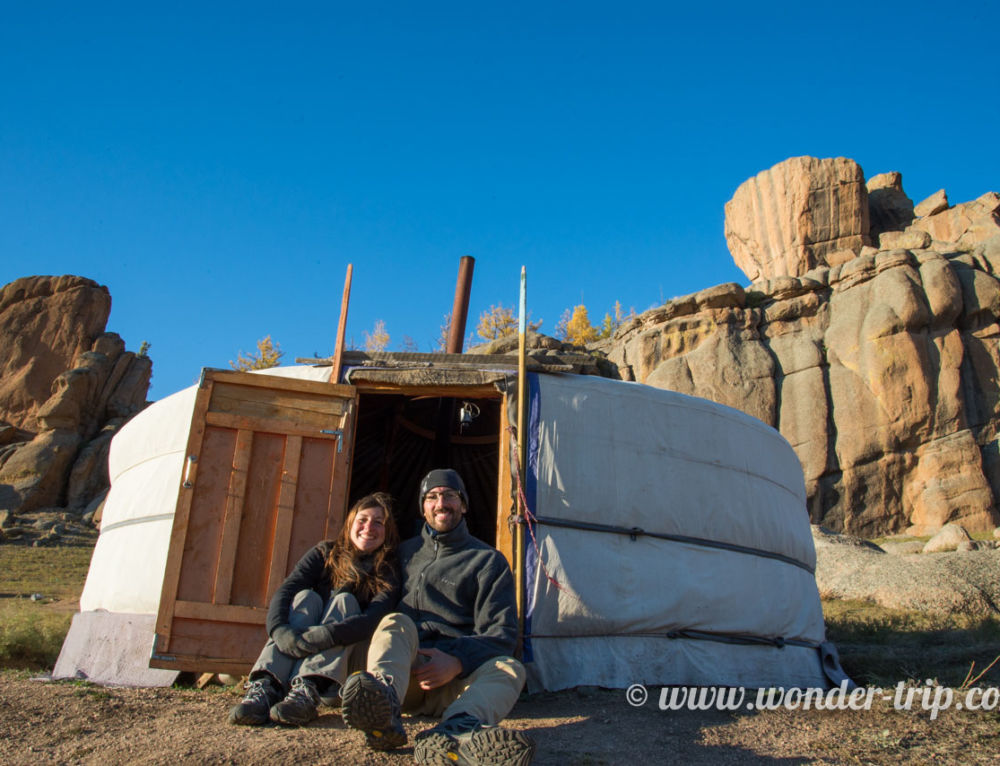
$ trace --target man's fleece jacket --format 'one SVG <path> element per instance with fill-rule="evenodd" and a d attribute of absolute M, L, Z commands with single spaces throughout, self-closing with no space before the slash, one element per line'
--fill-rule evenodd
<path fill-rule="evenodd" d="M 421 535 L 406 541 L 399 548 L 404 594 L 397 609 L 412 618 L 418 629 L 421 648 L 436 648 L 458 658 L 462 665 L 461 677 L 469 675 L 482 663 L 494 657 L 514 655 L 517 638 L 517 624 L 514 580 L 507 562 L 499 552 L 470 534 L 463 518 L 456 528 L 446 533 L 437 533 L 425 524 Z"/>

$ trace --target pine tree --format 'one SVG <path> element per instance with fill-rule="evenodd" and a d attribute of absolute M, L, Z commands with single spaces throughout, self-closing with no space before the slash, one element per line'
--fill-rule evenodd
<path fill-rule="evenodd" d="M 486 341 L 490 341 L 500 338 L 518 334 L 518 322 L 511 308 L 505 307 L 502 303 L 498 305 L 491 305 L 488 310 L 484 310 L 480 316 L 476 331 L 479 337 Z"/>
<path fill-rule="evenodd" d="M 582 304 L 575 306 L 569 319 L 566 325 L 565 334 L 565 338 L 566 342 L 576 345 L 584 345 L 597 339 L 598 337 L 598 330 L 590 323 L 586 307 Z"/>
<path fill-rule="evenodd" d="M 388 346 L 391 338 L 385 329 L 385 321 L 377 318 L 372 334 L 364 330 L 364 347 L 366 352 L 377 352 L 384 351 Z"/>
<path fill-rule="evenodd" d="M 235 370 L 244 371 L 265 369 L 276 367 L 284 353 L 280 348 L 280 344 L 273 343 L 270 334 L 264 338 L 257 341 L 257 353 L 245 355 L 240 350 L 236 362 L 230 361 L 230 367 Z"/>
<path fill-rule="evenodd" d="M 440 328 L 437 344 L 434 349 L 436 352 L 443 353 L 446 351 L 448 339 L 450 332 L 451 316 L 451 312 L 444 315 L 442 324 Z"/>
<path fill-rule="evenodd" d="M 627 318 L 623 313 L 620 301 L 616 300 L 613 309 L 613 315 L 607 312 L 602 323 L 601 329 L 598 337 L 601 339 L 610 338 L 618 328 L 628 319 L 634 316 L 634 308 Z"/>

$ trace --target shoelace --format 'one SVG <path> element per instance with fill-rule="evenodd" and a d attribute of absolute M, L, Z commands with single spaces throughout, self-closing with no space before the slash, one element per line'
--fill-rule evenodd
<path fill-rule="evenodd" d="M 269 696 L 264 682 L 258 680 L 250 683 L 246 686 L 246 690 L 244 700 L 254 702 L 261 700 L 267 701 Z"/>
<path fill-rule="evenodd" d="M 298 698 L 303 698 L 314 705 L 318 703 L 318 694 L 308 683 L 297 680 L 293 682 L 292 687 L 288 696 L 293 699 Z"/>

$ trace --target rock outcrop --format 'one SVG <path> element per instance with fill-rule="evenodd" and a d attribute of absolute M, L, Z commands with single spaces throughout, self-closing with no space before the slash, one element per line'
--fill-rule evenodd
<path fill-rule="evenodd" d="M 730 283 L 676 299 L 617 330 L 607 355 L 629 378 L 732 405 L 778 428 L 797 451 L 804 468 L 812 521 L 851 534 L 929 533 L 954 520 L 974 532 L 997 527 L 996 499 L 1000 490 L 1000 389 L 1000 198 L 991 192 L 972 202 L 942 210 L 938 204 L 916 207 L 927 215 L 915 217 L 897 173 L 877 176 L 866 186 L 849 159 L 787 161 L 741 186 L 727 209 L 727 231 L 766 232 L 765 236 L 730 238 L 734 259 L 750 274 L 767 274 L 746 288 Z M 814 224 L 802 224 L 791 237 L 770 236 L 818 212 L 829 225 L 822 237 L 804 235 Z M 806 190 L 828 188 L 839 179 L 825 206 L 813 205 Z M 858 230 L 870 217 L 857 212 L 861 203 L 878 229 Z M 755 224 L 744 217 L 754 209 L 762 219 Z M 815 180 L 802 179 L 805 172 L 815 172 Z M 782 215 L 780 205 L 794 205 Z"/>
<path fill-rule="evenodd" d="M 836 254 L 846 251 L 856 251 L 869 242 L 869 212 L 863 172 L 857 162 L 844 158 L 819 160 L 811 157 L 795 157 L 787 160 L 743 183 L 726 205 L 725 235 L 736 264 L 752 280 L 788 275 L 801 276 L 815 267 L 843 262 Z"/>
<path fill-rule="evenodd" d="M 79 516 L 95 506 L 108 488 L 107 454 L 111 436 L 126 421 L 145 406 L 152 366 L 150 358 L 126 351 L 124 342 L 117 334 L 103 332 L 111 306 L 107 289 L 81 277 L 28 277 L 14 282 L 0 290 L 0 347 L 10 351 L 5 360 L 1 404 L 4 408 L 2 417 L 10 422 L 0 432 L 0 509 L 21 514 L 48 508 L 65 508 L 67 512 Z"/>
<path fill-rule="evenodd" d="M 952 553 L 928 553 L 916 555 L 890 555 L 877 546 L 854 537 L 836 534 L 821 527 L 813 527 L 813 536 L 817 553 L 816 580 L 820 596 L 825 599 L 846 599 L 871 601 L 888 608 L 994 617 L 1000 614 L 1000 580 L 995 576 L 1000 562 L 1000 549 L 990 548 L 968 552 Z"/>
<path fill-rule="evenodd" d="M 91 280 L 75 276 L 45 277 L 23 277 L 0 289 L 0 419 L 30 431 L 37 429 L 36 412 L 49 399 L 54 380 L 73 365 L 74 358 L 91 347 L 95 338 L 104 330 L 111 310 L 111 298 L 108 289 Z"/>

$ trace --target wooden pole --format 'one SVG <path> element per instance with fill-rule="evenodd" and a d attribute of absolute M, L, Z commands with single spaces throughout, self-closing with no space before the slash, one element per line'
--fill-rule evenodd
<path fill-rule="evenodd" d="M 335 384 L 339 383 L 345 339 L 347 317 L 353 269 L 353 265 L 348 263 L 346 274 L 339 320 L 333 364 L 329 382 Z"/>
<path fill-rule="evenodd" d="M 526 478 L 527 433 L 527 421 L 526 404 L 527 396 L 526 357 L 526 268 L 522 266 L 520 281 L 519 313 L 518 408 L 517 446 L 518 452 L 519 486 L 524 487 Z M 518 523 L 515 528 L 515 565 L 516 597 L 519 631 L 519 649 L 523 643 L 525 619 L 525 603 L 526 587 L 524 527 L 526 523 L 525 508 L 522 499 L 522 492 L 518 492 Z"/>

